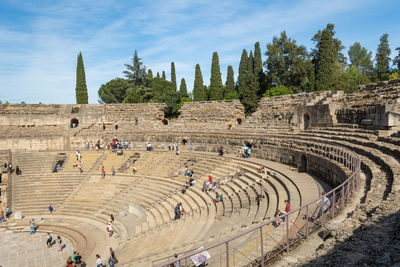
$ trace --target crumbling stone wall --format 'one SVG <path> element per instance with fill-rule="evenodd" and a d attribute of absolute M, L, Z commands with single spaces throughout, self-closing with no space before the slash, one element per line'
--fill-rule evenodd
<path fill-rule="evenodd" d="M 189 102 L 185 102 L 182 107 L 180 111 L 180 115 L 178 119 L 175 123 L 177 124 L 180 123 L 184 127 L 201 127 L 224 128 L 224 129 L 228 127 L 228 122 L 231 121 L 233 126 L 243 121 L 245 116 L 244 111 L 244 107 L 239 100 L 221 100 L 219 101 L 209 101 Z"/>
<path fill-rule="evenodd" d="M 109 104 L 105 105 L 105 120 L 108 122 L 134 122 L 136 118 L 140 121 L 161 121 L 164 117 L 164 110 L 167 104 L 163 103 L 139 103 L 137 104 Z"/>

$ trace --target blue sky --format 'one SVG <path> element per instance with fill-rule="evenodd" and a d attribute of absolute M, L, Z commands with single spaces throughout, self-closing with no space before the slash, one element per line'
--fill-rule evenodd
<path fill-rule="evenodd" d="M 54 1 L 46 0 L 33 1 L 13 0 L 0 0 L 0 100 L 15 103 L 23 101 L 27 103 L 75 103 L 75 89 L 76 57 L 80 50 L 83 55 L 90 103 L 98 103 L 97 89 L 104 83 L 116 77 L 122 77 L 125 63 L 129 63 L 136 48 L 145 65 L 155 72 L 165 70 L 169 80 L 171 60 L 175 62 L 178 86 L 181 78 L 185 78 L 190 91 L 193 86 L 195 64 L 200 64 L 205 83 L 209 84 L 211 58 L 214 51 L 218 51 L 223 81 L 225 81 L 227 65 L 233 65 L 236 77 L 242 49 L 252 49 L 256 41 L 260 42 L 263 54 L 267 43 L 284 29 L 291 38 L 311 49 L 313 45 L 311 37 L 330 22 L 335 25 L 336 35 L 346 47 L 346 54 L 349 46 L 358 41 L 375 55 L 380 36 L 384 33 L 388 33 L 393 58 L 396 47 L 400 47 L 400 20 L 399 16 L 400 0 L 346 0 L 324 1 L 309 0 L 285 1 L 238 0 L 198 1 L 170 0 L 126 1 L 102 0 L 93 1 L 63 0 Z"/>

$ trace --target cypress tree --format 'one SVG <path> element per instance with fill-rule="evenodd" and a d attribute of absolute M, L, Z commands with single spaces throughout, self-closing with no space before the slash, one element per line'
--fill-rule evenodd
<path fill-rule="evenodd" d="M 172 85 L 175 89 L 176 92 L 177 89 L 177 85 L 176 78 L 175 67 L 174 62 L 171 62 L 171 81 Z"/>
<path fill-rule="evenodd" d="M 160 78 L 160 75 L 158 71 L 156 77 L 156 78 Z"/>
<path fill-rule="evenodd" d="M 81 52 L 80 52 L 77 58 L 76 82 L 76 100 L 77 104 L 88 104 L 88 95 L 86 82 L 85 75 L 84 65 L 82 56 Z"/>
<path fill-rule="evenodd" d="M 241 57 L 241 59 L 239 64 L 238 77 L 238 93 L 240 98 L 242 99 L 243 93 L 246 87 L 246 79 L 248 68 L 248 55 L 246 50 L 244 48 Z"/>
<path fill-rule="evenodd" d="M 388 42 L 388 34 L 386 33 L 381 36 L 379 45 L 377 49 L 376 58 L 375 56 L 376 64 L 376 71 L 380 80 L 385 80 L 389 78 L 390 66 L 389 64 L 391 59 L 389 58 L 391 51 Z"/>
<path fill-rule="evenodd" d="M 164 70 L 162 73 L 162 79 L 165 80 L 166 80 L 166 75 Z"/>
<path fill-rule="evenodd" d="M 203 86 L 203 80 L 201 71 L 200 66 L 198 63 L 195 68 L 195 77 L 193 91 L 194 101 L 204 101 L 208 100 L 205 88 L 205 86 Z"/>
<path fill-rule="evenodd" d="M 148 69 L 148 77 L 149 79 L 153 79 L 153 74 L 151 69 Z"/>
<path fill-rule="evenodd" d="M 234 94 L 235 92 L 234 75 L 233 68 L 230 64 L 227 68 L 227 78 L 224 93 L 224 98 L 225 98 Z"/>
<path fill-rule="evenodd" d="M 317 49 L 316 53 L 315 64 L 316 90 L 330 90 L 334 87 L 335 79 L 336 62 L 338 53 L 333 36 L 335 34 L 334 29 L 334 25 L 328 24 L 326 28 L 319 33 L 313 38 L 317 40 Z"/>
<path fill-rule="evenodd" d="M 181 79 L 180 90 L 179 89 L 181 97 L 187 98 L 188 96 L 186 83 L 184 78 Z"/>
<path fill-rule="evenodd" d="M 217 52 L 214 52 L 213 55 L 212 59 L 211 72 L 210 84 L 209 89 L 209 99 L 212 100 L 221 100 L 223 97 L 223 86 L 221 77 L 221 73 L 220 69 L 219 60 Z"/>
<path fill-rule="evenodd" d="M 254 112 L 256 109 L 258 105 L 258 98 L 257 94 L 259 89 L 259 85 L 257 79 L 257 78 L 254 72 L 254 58 L 251 50 L 250 55 L 250 56 L 248 60 L 248 67 L 247 72 L 244 79 L 245 79 L 246 86 L 245 87 L 243 91 L 242 89 L 242 101 L 241 101 L 245 108 L 245 113 L 248 115 Z"/>
<path fill-rule="evenodd" d="M 257 42 L 255 43 L 254 58 L 254 72 L 256 76 L 256 78 L 258 82 L 258 86 L 259 88 L 257 93 L 259 97 L 264 93 L 263 86 L 264 76 L 262 62 L 262 58 L 260 44 L 261 43 Z"/>

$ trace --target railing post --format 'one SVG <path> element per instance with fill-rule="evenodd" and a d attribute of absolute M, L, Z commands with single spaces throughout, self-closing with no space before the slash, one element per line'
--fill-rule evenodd
<path fill-rule="evenodd" d="M 336 199 L 336 190 L 334 190 L 333 193 L 331 207 L 332 218 L 333 218 L 335 214 L 335 210 L 336 204 L 335 205 Z"/>
<path fill-rule="evenodd" d="M 309 207 L 307 204 L 306 209 L 306 235 L 308 238 L 309 234 Z"/>
<path fill-rule="evenodd" d="M 342 184 L 341 195 L 341 207 L 342 211 L 344 207 L 344 196 L 345 198 L 344 193 L 344 183 Z"/>
<path fill-rule="evenodd" d="M 229 267 L 229 246 L 227 241 L 226 244 L 226 266 Z"/>
<path fill-rule="evenodd" d="M 263 236 L 262 225 L 260 228 L 260 237 L 261 253 L 261 266 L 264 267 L 264 257 L 263 242 Z"/>
<path fill-rule="evenodd" d="M 286 238 L 287 248 L 286 252 L 289 253 L 289 245 L 290 247 L 289 238 L 289 216 L 287 215 L 285 215 L 286 219 Z"/>

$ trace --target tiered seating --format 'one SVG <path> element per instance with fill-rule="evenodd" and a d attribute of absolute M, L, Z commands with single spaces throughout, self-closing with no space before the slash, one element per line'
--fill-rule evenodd
<path fill-rule="evenodd" d="M 103 160 L 103 154 L 98 152 L 86 151 L 82 151 L 80 152 L 81 156 L 81 159 L 83 167 L 83 171 L 86 172 L 91 171 L 95 164 L 96 165 L 100 165 L 95 163 L 100 163 L 99 161 Z M 75 152 L 69 152 L 67 158 L 64 162 L 62 166 L 62 171 L 65 172 L 70 172 L 74 173 L 79 172 L 78 168 L 73 166 L 73 164 L 78 162 L 76 156 Z"/>

